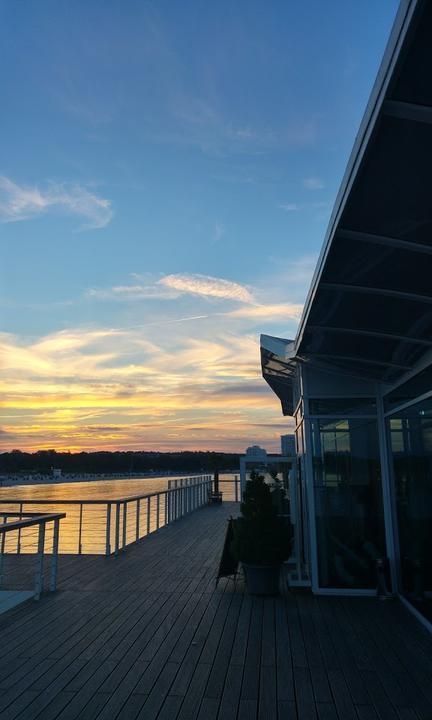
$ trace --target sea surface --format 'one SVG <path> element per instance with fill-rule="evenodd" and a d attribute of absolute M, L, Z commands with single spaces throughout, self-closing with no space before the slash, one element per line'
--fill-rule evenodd
<path fill-rule="evenodd" d="M 106 548 L 107 524 L 107 504 L 80 504 L 86 500 L 116 500 L 126 497 L 147 495 L 167 490 L 169 480 L 173 485 L 174 481 L 186 476 L 171 477 L 163 476 L 123 479 L 99 480 L 0 487 L 0 511 L 48 513 L 65 513 L 67 517 L 61 520 L 60 529 L 60 552 L 66 554 L 103 554 Z M 142 499 L 138 507 L 136 501 L 128 504 L 126 518 L 126 531 L 123 530 L 124 515 L 122 511 L 120 519 L 120 544 L 126 537 L 126 544 L 135 541 L 138 532 L 140 538 L 165 524 L 165 494 L 162 494 L 158 503 L 156 497 Z M 17 532 L 7 534 L 6 550 L 15 553 L 18 547 L 21 553 L 34 553 L 37 545 L 37 532 L 35 528 L 21 531 L 19 538 Z M 234 500 L 235 495 L 234 488 L 234 475 L 220 474 L 220 487 L 226 500 Z M 111 506 L 110 543 L 112 551 L 115 542 L 115 506 Z M 52 524 L 47 528 L 46 545 L 48 550 L 52 545 Z M 8 522 L 12 521 L 14 517 L 9 517 Z M 36 505 L 31 501 L 39 501 Z"/>

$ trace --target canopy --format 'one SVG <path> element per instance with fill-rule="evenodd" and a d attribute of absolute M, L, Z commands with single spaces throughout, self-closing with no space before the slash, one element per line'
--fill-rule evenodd
<path fill-rule="evenodd" d="M 341 186 L 295 342 L 295 354 L 299 360 L 318 361 L 349 373 L 393 383 L 420 361 L 432 347 L 432 6 L 432 2 L 412 0 L 402 2 L 376 82 Z"/>

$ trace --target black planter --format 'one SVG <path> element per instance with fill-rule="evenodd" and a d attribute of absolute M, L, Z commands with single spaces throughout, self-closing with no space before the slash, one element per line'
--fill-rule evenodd
<path fill-rule="evenodd" d="M 246 586 L 249 594 L 256 595 L 279 595 L 279 586 L 280 566 L 261 566 L 244 563 L 241 563 L 245 574 Z"/>

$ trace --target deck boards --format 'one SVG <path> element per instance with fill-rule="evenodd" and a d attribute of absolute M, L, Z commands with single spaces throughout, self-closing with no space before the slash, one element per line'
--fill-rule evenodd
<path fill-rule="evenodd" d="M 432 716 L 432 636 L 397 602 L 381 603 L 374 599 L 318 597 L 294 594 L 277 598 L 247 597 L 241 581 L 221 580 L 217 588 L 214 581 L 227 520 L 236 507 L 226 502 L 222 507 L 204 508 L 132 546 L 119 558 L 62 556 L 59 565 L 59 592 L 8 611 L 0 616 L 0 720 L 56 719 L 69 720 L 137 720 L 321 720 L 429 720 Z"/>

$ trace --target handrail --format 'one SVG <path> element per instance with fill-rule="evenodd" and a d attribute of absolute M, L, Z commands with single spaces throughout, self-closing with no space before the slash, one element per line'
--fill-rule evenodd
<path fill-rule="evenodd" d="M 20 512 L 6 511 L 0 512 L 3 521 L 0 525 L 0 534 L 1 538 L 0 549 L 0 585 L 2 584 L 4 573 L 4 562 L 5 556 L 10 558 L 20 554 L 22 531 L 28 528 L 34 528 L 37 534 L 35 540 L 36 569 L 34 581 L 34 598 L 39 600 L 44 586 L 44 561 L 46 545 L 46 527 L 49 522 L 53 524 L 52 546 L 49 589 L 52 593 L 56 589 L 58 560 L 60 521 L 66 517 L 66 513 L 42 513 L 23 512 L 21 503 L 21 508 Z M 6 544 L 6 534 L 17 530 L 17 546 L 15 554 L 8 551 Z M 9 517 L 28 518 L 7 522 Z"/>
<path fill-rule="evenodd" d="M 120 497 L 109 497 L 91 499 L 15 498 L 11 499 L 0 497 L 0 505 L 18 505 L 22 516 L 25 506 L 64 506 L 77 508 L 78 512 L 65 513 L 61 516 L 69 519 L 73 533 L 66 535 L 67 543 L 72 543 L 65 552 L 82 554 L 90 545 L 90 552 L 97 553 L 104 550 L 105 555 L 116 554 L 125 550 L 127 545 L 132 543 L 193 511 L 206 504 L 208 492 L 211 487 L 213 478 L 209 473 L 204 475 L 172 478 L 170 480 L 175 486 L 151 492 Z M 98 511 L 90 512 L 90 507 L 103 507 L 102 514 Z M 20 552 L 19 542 L 16 551 Z M 88 506 L 88 512 L 83 511 Z"/>
<path fill-rule="evenodd" d="M 29 517 L 32 519 L 7 523 L 5 522 L 0 524 L 0 533 L 3 534 L 7 532 L 32 526 L 32 525 L 39 524 L 62 519 L 66 517 L 66 513 L 45 514 L 22 512 L 0 512 L 0 517 L 11 517 L 16 516 L 20 517 L 22 516 Z"/>

